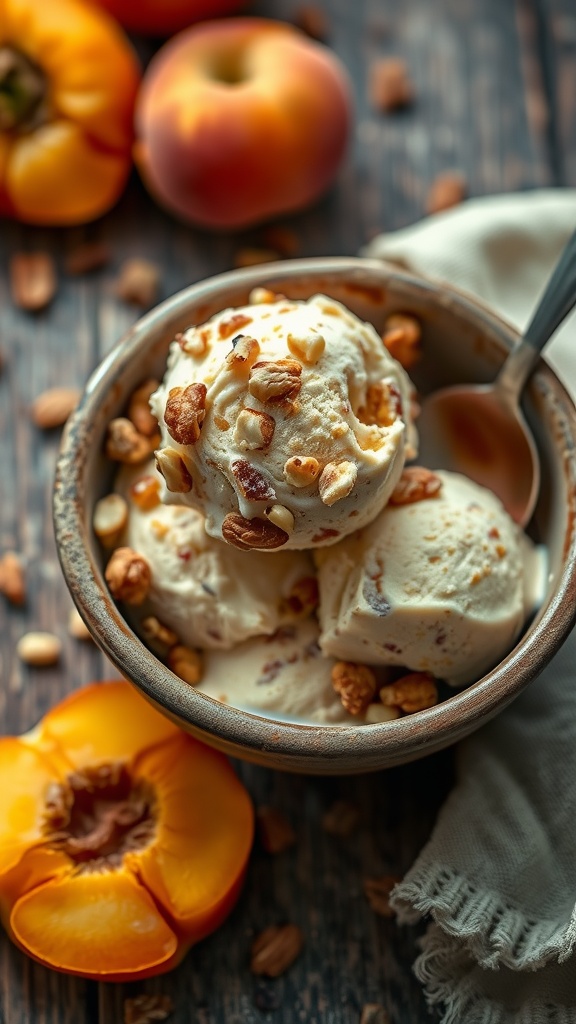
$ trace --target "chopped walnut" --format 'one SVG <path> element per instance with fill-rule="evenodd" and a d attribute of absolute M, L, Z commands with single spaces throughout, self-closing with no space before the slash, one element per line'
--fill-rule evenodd
<path fill-rule="evenodd" d="M 355 485 L 358 471 L 356 464 L 349 461 L 344 461 L 340 463 L 327 463 L 319 478 L 319 492 L 322 502 L 329 507 L 349 495 Z"/>
<path fill-rule="evenodd" d="M 267 928 L 257 936 L 252 945 L 251 953 L 250 970 L 255 974 L 271 977 L 278 977 L 292 964 L 299 954 L 302 948 L 304 940 L 302 932 L 296 925 L 288 924 L 281 926 L 271 926 Z"/>
<path fill-rule="evenodd" d="M 233 314 L 227 320 L 219 322 L 218 331 L 219 337 L 223 340 L 235 334 L 252 322 L 252 317 L 242 313 L 238 312 Z"/>
<path fill-rule="evenodd" d="M 319 599 L 319 592 L 317 579 L 312 576 L 307 577 L 303 577 L 294 583 L 283 603 L 289 612 L 295 615 L 304 617 L 312 613 L 318 605 Z"/>
<path fill-rule="evenodd" d="M 111 493 L 98 501 L 95 505 L 92 522 L 94 532 L 105 547 L 113 547 L 118 541 L 128 519 L 128 507 L 124 498 L 120 494 Z"/>
<path fill-rule="evenodd" d="M 275 808 L 267 806 L 257 808 L 256 817 L 260 842 L 266 852 L 272 854 L 279 854 L 295 844 L 296 836 L 292 826 L 282 813 Z"/>
<path fill-rule="evenodd" d="M 310 365 L 317 363 L 325 350 L 326 344 L 324 337 L 318 333 L 312 333 L 303 337 L 296 337 L 289 332 L 287 339 L 287 345 L 291 353 L 303 362 Z"/>
<path fill-rule="evenodd" d="M 142 511 L 149 511 L 156 507 L 160 502 L 160 484 L 157 478 L 150 474 L 146 474 L 137 479 L 130 487 L 128 492 L 130 500 Z"/>
<path fill-rule="evenodd" d="M 186 493 L 191 491 L 193 487 L 193 483 L 192 478 L 182 458 L 177 451 L 171 448 L 164 448 L 155 452 L 156 467 L 159 473 L 163 476 L 168 490 L 174 493 Z"/>
<path fill-rule="evenodd" d="M 369 98 L 372 106 L 377 110 L 383 112 L 390 112 L 410 105 L 414 99 L 414 89 L 407 65 L 403 59 L 394 57 L 376 59 L 372 64 L 369 71 Z"/>
<path fill-rule="evenodd" d="M 448 209 L 462 202 L 466 196 L 467 184 L 465 176 L 457 171 L 447 171 L 438 175 L 433 181 L 426 198 L 426 213 L 431 214 Z"/>
<path fill-rule="evenodd" d="M 184 445 L 193 445 L 198 440 L 202 423 L 205 417 L 207 387 L 202 383 L 193 383 L 185 388 L 181 387 L 172 388 L 169 393 L 164 413 L 166 427 L 171 437 L 178 443 Z"/>
<path fill-rule="evenodd" d="M 210 338 L 210 332 L 208 328 L 200 329 L 193 327 L 185 332 L 176 334 L 175 340 L 184 352 L 197 358 L 200 358 L 205 355 L 208 349 Z"/>
<path fill-rule="evenodd" d="M 391 426 L 402 413 L 401 395 L 395 384 L 385 380 L 369 385 L 366 395 L 366 405 L 358 409 L 358 418 L 363 424 L 384 427 Z"/>
<path fill-rule="evenodd" d="M 352 715 L 358 715 L 364 712 L 374 697 L 376 690 L 376 678 L 371 669 L 361 664 L 342 662 L 338 662 L 333 665 L 331 672 L 333 687 L 338 694 L 345 709 Z"/>
<path fill-rule="evenodd" d="M 144 557 L 129 547 L 120 547 L 113 552 L 105 571 L 105 577 L 113 597 L 117 600 L 133 605 L 140 605 L 148 595 L 151 583 L 151 573 L 149 565 Z"/>
<path fill-rule="evenodd" d="M 168 647 L 173 647 L 178 644 L 178 637 L 176 633 L 164 624 L 155 616 L 147 616 L 141 622 L 142 631 L 148 642 L 155 643 Z"/>
<path fill-rule="evenodd" d="M 275 361 L 263 361 L 254 363 L 250 372 L 248 388 L 249 392 L 262 403 L 279 404 L 292 404 L 301 390 L 301 382 L 300 378 L 302 367 L 300 363 L 291 359 L 280 359 Z"/>
<path fill-rule="evenodd" d="M 265 450 L 272 442 L 275 426 L 274 418 L 263 412 L 248 408 L 243 408 L 237 417 L 234 433 L 234 439 L 242 450 Z"/>
<path fill-rule="evenodd" d="M 421 326 L 419 321 L 413 316 L 401 313 L 397 313 L 388 317 L 385 323 L 382 338 L 384 344 L 391 356 L 395 359 L 407 370 L 412 369 L 420 359 L 422 354 L 421 343 Z"/>
<path fill-rule="evenodd" d="M 139 433 L 145 436 L 150 437 L 154 435 L 158 428 L 158 421 L 151 411 L 149 403 L 150 397 L 158 387 L 158 381 L 154 379 L 148 379 L 133 392 L 129 402 L 127 414 Z"/>
<path fill-rule="evenodd" d="M 231 469 L 241 495 L 248 501 L 274 501 L 277 495 L 269 482 L 251 463 L 244 459 L 236 459 L 231 464 Z"/>
<path fill-rule="evenodd" d="M 249 520 L 238 513 L 229 513 L 225 518 L 222 525 L 222 533 L 223 539 L 232 545 L 244 550 L 255 549 L 271 550 L 282 546 L 288 541 L 288 534 L 268 520 L 256 517 Z"/>
<path fill-rule="evenodd" d="M 0 558 L 0 591 L 8 600 L 12 604 L 16 606 L 21 606 L 25 603 L 26 597 L 26 588 L 24 572 L 20 557 L 13 551 L 6 551 Z"/>
<path fill-rule="evenodd" d="M 193 686 L 197 685 L 201 681 L 202 675 L 202 660 L 200 654 L 196 651 L 183 645 L 177 644 L 169 650 L 167 657 L 167 663 L 169 668 L 185 682 Z"/>
<path fill-rule="evenodd" d="M 442 485 L 441 478 L 431 471 L 423 467 L 405 467 L 400 478 L 389 500 L 389 505 L 396 506 L 414 503 L 423 500 L 435 498 L 439 495 Z"/>
<path fill-rule="evenodd" d="M 393 888 L 401 879 L 397 876 L 389 875 L 385 875 L 375 878 L 365 878 L 363 884 L 364 892 L 370 905 L 371 909 L 381 916 L 387 918 L 391 918 L 395 916 L 395 912 L 390 905 L 389 899 Z"/>
<path fill-rule="evenodd" d="M 150 261 L 139 258 L 133 258 L 125 261 L 121 266 L 115 285 L 115 290 L 118 297 L 124 301 L 145 308 L 153 305 L 157 298 L 160 285 L 161 274 L 158 265 Z"/>
<path fill-rule="evenodd" d="M 260 346 L 257 340 L 245 335 L 239 335 L 234 339 L 232 351 L 227 354 L 225 361 L 227 367 L 237 374 L 245 374 L 250 371 L 260 352 Z"/>
<path fill-rule="evenodd" d="M 290 485 L 298 488 L 308 486 L 316 481 L 321 471 L 321 466 L 316 458 L 303 456 L 299 457 L 297 456 L 288 459 L 284 466 L 284 476 L 286 480 Z"/>
<path fill-rule="evenodd" d="M 149 438 L 139 433 L 130 419 L 121 416 L 110 421 L 108 425 L 105 446 L 105 455 L 112 460 L 128 464 L 136 464 L 141 462 L 149 456 L 151 451 Z"/>
<path fill-rule="evenodd" d="M 381 688 L 379 692 L 382 705 L 400 708 L 403 712 L 408 714 L 429 708 L 437 704 L 438 700 L 438 688 L 434 678 L 429 672 L 415 672 L 406 675 L 392 683 Z"/>

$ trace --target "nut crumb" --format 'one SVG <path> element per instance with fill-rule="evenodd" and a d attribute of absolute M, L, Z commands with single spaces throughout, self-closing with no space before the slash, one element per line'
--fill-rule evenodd
<path fill-rule="evenodd" d="M 202 660 L 199 652 L 180 644 L 177 644 L 169 650 L 167 657 L 167 663 L 169 668 L 185 682 L 192 686 L 196 685 L 201 681 L 202 675 Z"/>
<path fill-rule="evenodd" d="M 189 493 L 193 488 L 193 483 L 192 478 L 182 458 L 176 450 L 171 448 L 164 448 L 155 452 L 155 460 L 157 469 L 164 479 L 166 484 L 167 489 L 173 493 Z"/>
<path fill-rule="evenodd" d="M 168 647 L 175 647 L 178 643 L 179 639 L 176 633 L 164 624 L 155 616 L 147 616 L 141 622 L 142 631 L 148 642 L 155 643 Z"/>
<path fill-rule="evenodd" d="M 242 450 L 248 451 L 255 450 L 264 450 L 270 446 L 273 438 L 275 427 L 275 421 L 273 417 L 264 412 L 245 407 L 240 412 L 237 418 L 234 433 L 234 440 Z"/>
<path fill-rule="evenodd" d="M 414 87 L 408 71 L 407 63 L 402 59 L 394 57 L 376 59 L 369 68 L 369 99 L 372 107 L 381 112 L 391 112 L 411 105 L 414 99 Z"/>
<path fill-rule="evenodd" d="M 392 918 L 396 915 L 390 904 L 389 900 L 393 887 L 402 880 L 397 876 L 391 875 L 385 875 L 375 878 L 368 878 L 364 879 L 363 884 L 364 892 L 372 910 L 379 915 L 386 918 Z"/>
<path fill-rule="evenodd" d="M 321 471 L 321 466 L 317 459 L 313 457 L 301 456 L 296 456 L 288 459 L 284 466 L 284 476 L 286 480 L 290 485 L 298 488 L 308 486 L 316 481 Z"/>
<path fill-rule="evenodd" d="M 0 591 L 8 600 L 12 604 L 16 606 L 21 606 L 25 603 L 26 597 L 26 588 L 24 572 L 22 562 L 17 553 L 13 551 L 6 551 L 0 558 Z"/>
<path fill-rule="evenodd" d="M 202 424 L 205 417 L 207 387 L 202 383 L 193 383 L 186 387 L 175 387 L 170 390 L 164 412 L 166 427 L 171 437 L 178 443 L 184 445 L 194 445 L 199 438 Z"/>
<path fill-rule="evenodd" d="M 150 396 L 156 391 L 159 385 L 158 381 L 154 379 L 148 379 L 141 384 L 132 394 L 128 406 L 127 415 L 136 428 L 139 433 L 145 436 L 150 437 L 154 435 L 158 429 L 158 421 L 151 411 L 149 403 Z"/>
<path fill-rule="evenodd" d="M 154 994 L 142 994 L 136 997 L 124 999 L 124 1024 L 155 1024 L 155 1022 L 166 1020 L 172 1013 L 174 1009 L 174 1002 L 168 995 Z"/>
<path fill-rule="evenodd" d="M 251 948 L 250 970 L 256 975 L 265 975 L 272 978 L 280 976 L 295 960 L 301 951 L 304 940 L 303 933 L 298 926 L 290 924 L 279 926 L 270 926 L 260 933 L 255 939 Z"/>
<path fill-rule="evenodd" d="M 17 307 L 30 312 L 36 312 L 46 307 L 54 298 L 57 288 L 57 280 L 55 264 L 51 255 L 46 252 L 38 251 L 28 253 L 22 252 L 16 253 L 11 256 L 9 264 L 9 275 L 12 300 Z"/>
<path fill-rule="evenodd" d="M 456 171 L 447 171 L 438 175 L 432 183 L 428 191 L 426 201 L 426 213 L 433 214 L 448 209 L 459 204 L 465 199 L 467 191 L 467 184 L 465 176 L 461 173 Z"/>
<path fill-rule="evenodd" d="M 139 605 L 144 601 L 148 594 L 151 582 L 151 572 L 148 563 L 144 557 L 129 547 L 120 547 L 114 551 L 107 565 L 105 572 L 105 579 L 115 600 L 122 601 L 132 605 Z"/>
<path fill-rule="evenodd" d="M 158 297 L 161 276 L 159 267 L 153 262 L 139 258 L 127 259 L 121 266 L 115 285 L 115 293 L 122 301 L 146 308 L 153 305 Z"/>
<path fill-rule="evenodd" d="M 94 532 L 105 547 L 114 547 L 119 540 L 128 519 L 128 504 L 120 494 L 112 493 L 98 500 L 94 508 L 92 523 Z"/>
<path fill-rule="evenodd" d="M 157 478 L 150 474 L 146 474 L 136 479 L 129 489 L 129 498 L 141 511 L 150 511 L 160 503 L 160 484 Z"/>
<path fill-rule="evenodd" d="M 236 373 L 248 372 L 256 360 L 260 352 L 260 346 L 257 340 L 245 335 L 238 335 L 233 341 L 233 350 L 227 354 L 225 361 L 226 367 Z"/>
<path fill-rule="evenodd" d="M 372 700 L 376 692 L 376 678 L 371 669 L 362 664 L 343 662 L 336 662 L 333 666 L 331 671 L 332 683 L 335 690 L 339 695 L 344 708 L 352 715 L 358 715 L 364 712 Z"/>
<path fill-rule="evenodd" d="M 323 830 L 329 834 L 343 838 L 347 838 L 357 830 L 360 820 L 360 811 L 358 807 L 350 801 L 344 800 L 337 800 L 333 804 L 324 814 L 321 822 Z"/>
<path fill-rule="evenodd" d="M 398 361 L 407 371 L 415 366 L 422 356 L 421 341 L 421 325 L 415 317 L 407 314 L 397 313 L 388 317 L 385 323 L 382 338 L 384 344 L 390 355 Z"/>
<path fill-rule="evenodd" d="M 264 404 L 292 404 L 300 392 L 302 365 L 296 360 L 287 358 L 275 360 L 255 362 L 251 368 L 248 387 L 250 394 Z"/>
<path fill-rule="evenodd" d="M 386 706 L 399 707 L 404 713 L 409 714 L 432 707 L 438 702 L 438 688 L 434 678 L 429 672 L 414 672 L 403 676 L 394 682 L 381 688 L 379 692 L 381 702 Z"/>
<path fill-rule="evenodd" d="M 32 631 L 23 635 L 19 640 L 16 646 L 16 652 L 21 661 L 31 666 L 40 667 L 49 667 L 55 665 L 59 660 L 61 652 L 61 642 L 57 636 L 48 632 Z"/>
<path fill-rule="evenodd" d="M 72 276 L 81 275 L 102 269 L 111 262 L 111 249 L 105 242 L 99 241 L 92 242 L 83 242 L 75 246 L 65 258 L 64 264 L 65 272 Z"/>
<path fill-rule="evenodd" d="M 410 504 L 423 500 L 435 498 L 439 495 L 442 485 L 441 478 L 431 471 L 423 467 L 415 466 L 404 468 L 397 484 L 389 500 L 390 506 L 396 506 Z"/>
<path fill-rule="evenodd" d="M 262 806 L 257 809 L 256 816 L 260 841 L 262 846 L 267 853 L 278 854 L 294 845 L 296 841 L 296 835 L 292 826 L 283 814 L 274 807 Z"/>
<path fill-rule="evenodd" d="M 322 501 L 326 506 L 331 506 L 350 494 L 356 482 L 358 470 L 355 463 L 348 461 L 344 461 L 340 463 L 327 463 L 319 478 L 319 493 Z"/>
<path fill-rule="evenodd" d="M 76 388 L 56 387 L 44 391 L 37 396 L 31 407 L 31 417 L 35 425 L 41 429 L 48 430 L 62 426 L 77 406 L 80 395 L 80 390 Z"/>
<path fill-rule="evenodd" d="M 130 419 L 123 417 L 117 417 L 108 424 L 105 446 L 105 454 L 109 459 L 128 464 L 137 464 L 147 458 L 151 452 L 149 439 L 138 432 Z"/>

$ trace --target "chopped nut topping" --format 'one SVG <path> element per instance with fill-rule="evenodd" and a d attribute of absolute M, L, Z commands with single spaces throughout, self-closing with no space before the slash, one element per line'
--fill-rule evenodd
<path fill-rule="evenodd" d="M 265 509 L 265 514 L 268 520 L 276 526 L 288 534 L 293 531 L 295 521 L 294 516 L 288 508 L 279 504 L 275 504 Z"/>
<path fill-rule="evenodd" d="M 366 710 L 364 721 L 368 724 L 375 724 L 387 722 L 394 720 L 400 717 L 400 709 L 390 706 L 385 706 L 381 703 L 371 703 Z"/>
<path fill-rule="evenodd" d="M 254 974 L 272 977 L 278 977 L 293 963 L 301 951 L 304 940 L 302 932 L 296 925 L 289 924 L 281 926 L 271 926 L 267 928 L 258 935 L 252 944 L 250 969 Z"/>
<path fill-rule="evenodd" d="M 257 340 L 248 336 L 240 335 L 234 341 L 234 346 L 232 351 L 227 354 L 225 361 L 226 366 L 234 372 L 238 374 L 248 372 L 256 361 L 260 352 L 260 346 Z"/>
<path fill-rule="evenodd" d="M 438 702 L 438 688 L 434 678 L 429 672 L 416 672 L 405 675 L 393 683 L 381 688 L 379 694 L 382 705 L 400 708 L 404 712 L 408 714 L 432 707 Z"/>
<path fill-rule="evenodd" d="M 160 484 L 157 478 L 150 474 L 146 474 L 136 480 L 130 487 L 128 492 L 130 499 L 137 507 L 143 511 L 149 511 L 156 507 L 160 502 Z"/>
<path fill-rule="evenodd" d="M 236 251 L 234 259 L 234 268 L 248 267 L 266 263 L 275 262 L 280 259 L 280 255 L 278 251 L 269 248 L 251 247 L 244 247 Z"/>
<path fill-rule="evenodd" d="M 191 491 L 193 487 L 193 483 L 192 478 L 182 458 L 177 451 L 171 448 L 164 448 L 155 452 L 155 457 L 156 467 L 159 473 L 163 476 L 168 490 L 174 493 L 186 493 Z"/>
<path fill-rule="evenodd" d="M 292 614 L 303 617 L 312 613 L 318 605 L 319 597 L 318 583 L 315 577 L 311 576 L 301 578 L 295 582 L 284 602 L 287 608 Z"/>
<path fill-rule="evenodd" d="M 325 505 L 330 506 L 349 495 L 355 485 L 358 470 L 356 464 L 349 461 L 344 461 L 340 463 L 327 463 L 319 478 L 319 492 L 321 499 Z"/>
<path fill-rule="evenodd" d="M 396 506 L 414 503 L 423 500 L 434 498 L 439 495 L 442 485 L 441 478 L 431 471 L 423 467 L 405 467 L 400 478 L 389 500 L 389 505 Z"/>
<path fill-rule="evenodd" d="M 287 345 L 291 353 L 303 362 L 310 365 L 317 363 L 325 350 L 326 344 L 324 337 L 320 334 L 316 333 L 312 333 L 307 336 L 300 338 L 289 333 L 287 339 Z"/>
<path fill-rule="evenodd" d="M 227 431 L 230 427 L 229 421 L 215 413 L 214 418 L 214 423 L 217 428 L 222 431 Z"/>
<path fill-rule="evenodd" d="M 144 557 L 129 547 L 120 547 L 113 552 L 105 571 L 106 581 L 115 600 L 120 600 L 132 605 L 139 605 L 144 601 L 148 594 L 151 582 L 151 572 L 148 563 Z"/>
<path fill-rule="evenodd" d="M 345 709 L 352 715 L 358 715 L 364 712 L 373 699 L 376 692 L 376 678 L 371 669 L 361 664 L 342 662 L 338 662 L 333 665 L 331 673 L 333 687 L 338 694 Z"/>
<path fill-rule="evenodd" d="M 283 530 L 267 520 L 256 517 L 249 520 L 238 513 L 229 513 L 225 518 L 222 525 L 222 537 L 229 543 L 241 549 L 258 549 L 271 550 L 282 546 L 288 541 L 288 534 Z"/>
<path fill-rule="evenodd" d="M 388 317 L 385 323 L 382 338 L 384 344 L 390 355 L 400 363 L 404 369 L 409 370 L 414 367 L 421 357 L 422 353 L 421 344 L 421 326 L 419 321 L 413 316 L 401 313 L 397 313 Z"/>
<path fill-rule="evenodd" d="M 303 456 L 301 457 L 293 457 L 287 460 L 284 466 L 284 475 L 286 480 L 291 486 L 298 487 L 305 487 L 315 482 L 319 475 L 321 470 L 320 464 L 316 458 Z"/>
<path fill-rule="evenodd" d="M 130 399 L 127 413 L 128 417 L 132 422 L 140 434 L 150 437 L 154 435 L 158 428 L 158 421 L 151 411 L 149 403 L 150 396 L 156 391 L 159 385 L 157 380 L 153 379 L 148 379 L 139 386 L 133 393 Z"/>
<path fill-rule="evenodd" d="M 238 415 L 234 432 L 234 439 L 240 448 L 244 450 L 264 450 L 271 444 L 275 427 L 275 419 L 266 413 L 245 407 Z"/>
<path fill-rule="evenodd" d="M 363 884 L 364 892 L 370 905 L 371 909 L 381 916 L 387 918 L 394 918 L 395 912 L 390 905 L 389 899 L 393 888 L 401 880 L 398 876 L 385 875 L 377 878 L 365 878 Z"/>
<path fill-rule="evenodd" d="M 8 600 L 12 604 L 16 606 L 21 606 L 25 603 L 26 597 L 26 591 L 24 571 L 21 560 L 15 552 L 11 551 L 6 551 L 0 559 L 0 591 Z"/>
<path fill-rule="evenodd" d="M 185 388 L 181 387 L 172 388 L 169 393 L 165 408 L 164 417 L 167 429 L 171 437 L 178 443 L 184 445 L 194 445 L 199 438 L 201 425 L 205 417 L 206 399 L 207 388 L 203 383 L 193 383 Z"/>
<path fill-rule="evenodd" d="M 87 641 L 92 641 L 92 636 L 85 623 L 76 608 L 72 608 L 68 618 L 68 634 L 78 640 Z"/>
<path fill-rule="evenodd" d="M 366 425 L 374 425 L 382 427 L 391 426 L 402 413 L 401 395 L 396 385 L 389 381 L 383 380 L 368 386 L 366 397 L 366 405 L 359 408 L 357 414 L 359 421 Z"/>
<path fill-rule="evenodd" d="M 197 685 L 201 681 L 202 675 L 202 662 L 200 654 L 196 651 L 183 645 L 178 644 L 171 648 L 167 656 L 167 663 L 169 668 L 185 682 L 193 686 Z"/>
<path fill-rule="evenodd" d="M 28 632 L 21 637 L 16 646 L 16 652 L 21 661 L 29 665 L 39 667 L 48 667 L 57 663 L 61 653 L 61 643 L 57 636 L 48 632 Z"/>
<path fill-rule="evenodd" d="M 47 430 L 62 426 L 67 420 L 76 407 L 80 396 L 80 389 L 58 387 L 49 389 L 41 393 L 34 401 L 31 408 L 32 420 L 38 428 Z"/>
<path fill-rule="evenodd" d="M 275 293 L 269 289 L 261 287 L 256 287 L 250 292 L 249 299 L 249 304 L 270 304 L 285 298 L 281 293 Z"/>
<path fill-rule="evenodd" d="M 465 176 L 457 171 L 446 171 L 436 177 L 429 189 L 426 201 L 426 212 L 431 215 L 459 204 L 464 200 L 467 190 L 467 184 Z"/>
<path fill-rule="evenodd" d="M 408 70 L 406 62 L 400 58 L 391 57 L 376 59 L 370 67 L 369 80 L 369 98 L 372 106 L 377 110 L 383 112 L 390 112 L 410 105 L 414 99 L 414 88 Z"/>
<path fill-rule="evenodd" d="M 39 251 L 27 253 L 23 252 L 16 253 L 10 258 L 9 269 L 11 296 L 15 305 L 24 310 L 35 312 L 40 310 L 47 306 L 55 296 L 57 288 L 56 268 L 52 257 L 48 252 Z"/>
<path fill-rule="evenodd" d="M 266 478 L 250 463 L 246 460 L 242 459 L 236 459 L 231 464 L 231 469 L 238 486 L 238 489 L 243 497 L 250 501 L 274 501 L 276 497 L 276 493 Z"/>
<path fill-rule="evenodd" d="M 293 827 L 281 812 L 271 806 L 263 806 L 257 809 L 256 815 L 260 842 L 266 852 L 272 854 L 279 854 L 295 844 L 296 836 Z"/>
<path fill-rule="evenodd" d="M 111 262 L 111 249 L 104 241 L 81 242 L 72 249 L 65 259 L 64 264 L 66 273 L 72 276 L 80 275 L 101 269 Z"/>
<path fill-rule="evenodd" d="M 263 403 L 286 404 L 293 403 L 302 387 L 300 378 L 302 367 L 300 363 L 291 359 L 280 359 L 275 361 L 263 361 L 254 363 L 250 372 L 248 390 L 253 396 Z"/>
<path fill-rule="evenodd" d="M 148 616 L 142 620 L 141 626 L 142 631 L 148 642 L 154 643 L 158 643 L 167 647 L 173 647 L 178 644 L 179 639 L 176 633 L 164 624 L 155 616 Z"/>
<path fill-rule="evenodd" d="M 118 297 L 125 302 L 137 305 L 145 308 L 153 305 L 158 296 L 161 276 L 160 269 L 156 264 L 147 260 L 138 258 L 133 258 L 125 261 L 121 266 L 115 285 L 115 290 Z"/>
<path fill-rule="evenodd" d="M 220 323 L 218 329 L 219 337 L 223 340 L 235 334 L 250 323 L 252 322 L 252 317 L 242 313 L 234 313 L 229 319 Z"/>
<path fill-rule="evenodd" d="M 144 993 L 135 997 L 124 999 L 124 1024 L 153 1024 L 167 1019 L 172 1013 L 174 1009 L 174 1004 L 171 998 L 166 995 Z"/>
<path fill-rule="evenodd" d="M 111 493 L 97 502 L 94 509 L 92 524 L 95 533 L 104 546 L 113 547 L 119 539 L 128 519 L 128 506 L 124 498 L 120 494 Z"/>
<path fill-rule="evenodd" d="M 136 464 L 142 461 L 150 455 L 150 442 L 148 438 L 138 432 L 129 418 L 119 417 L 109 421 L 105 446 L 105 453 L 107 457 L 113 460 L 128 464 Z"/>
<path fill-rule="evenodd" d="M 184 352 L 197 358 L 204 356 L 208 348 L 210 337 L 210 333 L 209 329 L 201 329 L 193 327 L 185 332 L 176 334 L 175 340 Z"/>
<path fill-rule="evenodd" d="M 360 811 L 358 806 L 346 800 L 337 800 L 322 817 L 322 827 L 325 832 L 343 838 L 347 838 L 356 831 L 360 821 Z"/>

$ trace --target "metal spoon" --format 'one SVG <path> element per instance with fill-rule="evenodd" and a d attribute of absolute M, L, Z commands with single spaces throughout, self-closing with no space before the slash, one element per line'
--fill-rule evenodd
<path fill-rule="evenodd" d="M 490 489 L 499 497 L 514 520 L 525 527 L 532 516 L 540 486 L 540 463 L 534 439 L 520 408 L 520 397 L 526 381 L 538 361 L 540 353 L 556 329 L 576 304 L 576 231 L 565 248 L 523 337 L 509 354 L 492 385 L 457 385 L 437 390 L 424 400 L 417 424 L 420 441 L 418 462 L 431 469 L 444 469 L 462 473 Z"/>

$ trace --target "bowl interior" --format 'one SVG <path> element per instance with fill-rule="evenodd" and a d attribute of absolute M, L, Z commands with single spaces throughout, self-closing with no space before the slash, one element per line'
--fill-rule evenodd
<path fill-rule="evenodd" d="M 572 626 L 576 604 L 575 473 L 576 409 L 551 369 L 542 360 L 525 391 L 524 409 L 539 449 L 543 472 L 541 493 L 530 533 L 548 548 L 549 573 L 544 603 L 512 652 L 487 676 L 433 708 L 385 724 L 345 727 L 286 724 L 215 702 L 180 681 L 142 644 L 111 599 L 104 581 L 102 553 L 90 526 L 94 503 L 110 490 L 115 469 L 101 454 L 108 420 L 122 413 L 133 390 L 147 377 L 163 377 L 167 350 L 175 333 L 227 307 L 245 304 L 253 286 L 269 287 L 291 298 L 306 298 L 320 291 L 338 300 L 380 330 L 390 312 L 411 311 L 421 320 L 424 356 L 411 376 L 421 394 L 447 384 L 465 381 L 485 382 L 492 380 L 517 334 L 477 302 L 448 288 L 421 280 L 375 261 L 355 259 L 309 259 L 234 271 L 185 289 L 148 314 L 133 327 L 90 378 L 78 410 L 68 423 L 58 464 L 54 504 L 57 543 L 63 570 L 74 600 L 97 641 L 117 666 L 159 709 L 194 734 L 230 754 L 278 768 L 319 773 L 345 773 L 365 771 L 405 762 L 450 744 L 475 729 L 511 701 L 550 659 Z"/>

